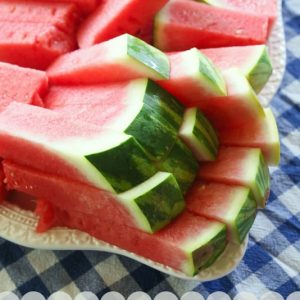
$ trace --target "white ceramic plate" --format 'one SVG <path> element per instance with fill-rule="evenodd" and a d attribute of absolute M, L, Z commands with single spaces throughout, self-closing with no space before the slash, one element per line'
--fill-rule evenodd
<path fill-rule="evenodd" d="M 248 239 L 241 245 L 229 244 L 224 252 L 218 260 L 210 267 L 202 271 L 196 277 L 189 277 L 184 274 L 173 269 L 144 258 L 94 238 L 87 234 L 76 230 L 72 230 L 65 228 L 55 228 L 43 234 L 38 234 L 34 231 L 37 221 L 37 217 L 29 210 L 22 209 L 10 203 L 6 203 L 0 206 L 0 236 L 15 243 L 32 248 L 54 250 L 97 250 L 124 255 L 165 273 L 184 279 L 203 281 L 208 281 L 222 277 L 231 272 L 239 263 L 244 255 L 247 245 Z M 271 79 L 262 92 L 260 96 L 264 105 L 267 105 L 272 99 L 280 84 L 285 68 L 285 45 L 283 23 L 282 18 L 279 18 L 270 38 L 269 48 L 274 66 L 274 72 Z M 279 15 L 281 16 L 281 10 Z"/>

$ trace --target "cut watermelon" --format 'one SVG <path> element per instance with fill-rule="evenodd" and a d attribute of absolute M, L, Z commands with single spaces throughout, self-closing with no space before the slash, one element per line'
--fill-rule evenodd
<path fill-rule="evenodd" d="M 206 268 L 212 264 L 220 255 L 224 250 L 227 244 L 226 237 L 226 226 L 221 223 L 205 219 L 186 212 L 182 214 L 166 227 L 160 231 L 152 235 L 124 226 L 120 226 L 111 222 L 104 222 L 99 218 L 84 214 L 79 212 L 64 211 L 52 206 L 53 223 L 57 226 L 66 226 L 84 231 L 99 239 L 122 248 L 128 251 L 181 271 L 190 276 L 197 274 L 199 270 Z M 40 223 L 52 223 L 47 220 L 44 221 L 44 216 L 48 217 L 49 204 L 40 203 Z"/>
<path fill-rule="evenodd" d="M 270 189 L 270 181 L 268 168 L 260 150 L 254 148 L 232 147 L 221 147 L 218 154 L 217 160 L 213 162 L 202 163 L 198 173 L 198 178 L 205 181 L 223 183 L 233 185 L 241 185 L 250 188 L 257 202 L 258 207 L 264 207 L 268 198 Z"/>
<path fill-rule="evenodd" d="M 13 65 L 5 63 L 0 63 L 0 88 L 1 92 L 0 97 L 0 111 L 4 110 L 12 101 L 16 101 L 40 106 L 43 105 L 42 101 L 40 97 L 44 95 L 47 90 L 48 84 L 47 78 L 45 72 L 35 70 L 31 69 L 23 68 Z"/>
<path fill-rule="evenodd" d="M 16 103 L 12 103 L 0 116 L 0 157 L 52 174 L 56 174 L 74 180 L 80 181 L 108 191 L 126 191 L 148 179 L 157 172 L 144 150 L 133 137 L 122 133 L 117 133 L 110 130 L 101 130 L 96 126 L 81 122 L 71 122 L 59 114 L 39 107 Z"/>
<path fill-rule="evenodd" d="M 86 84 L 105 83 L 128 80 L 147 77 L 156 80 L 169 78 L 169 62 L 167 56 L 163 53 L 139 39 L 125 33 L 124 35 L 86 49 L 82 49 L 66 54 L 61 57 L 49 68 L 48 73 L 51 82 L 57 84 Z"/>
<path fill-rule="evenodd" d="M 65 33 L 49 24 L 43 23 L 17 23 L 1 22 L 0 20 L 0 25 L 1 29 L 0 34 L 0 61 L 16 64 L 25 67 L 34 68 L 44 70 L 59 56 L 64 53 L 71 51 L 76 48 L 76 43 L 74 37 Z"/>
<path fill-rule="evenodd" d="M 253 13 L 255 15 L 262 15 L 268 17 L 269 21 L 269 26 L 268 31 L 270 32 L 276 20 L 277 16 L 277 0 L 246 0 L 248 1 L 242 0 L 199 0 L 215 6 L 226 8 L 230 9 L 249 13 Z"/>
<path fill-rule="evenodd" d="M 201 50 L 204 54 L 208 56 L 216 66 L 223 70 L 229 69 L 235 67 L 239 68 L 246 77 L 251 85 L 255 92 L 259 93 L 268 81 L 272 73 L 272 65 L 267 49 L 266 45 L 256 45 L 254 46 L 243 46 L 229 47 L 206 49 Z"/>
<path fill-rule="evenodd" d="M 182 105 L 151 80 L 143 79 L 133 81 L 105 85 L 83 86 L 53 86 L 45 99 L 45 107 L 60 113 L 69 118 L 88 122 L 97 125 L 102 128 L 108 128 L 115 131 L 124 132 L 135 137 L 145 150 L 151 154 L 154 160 L 160 160 L 167 156 L 174 144 L 181 124 L 184 111 Z"/>
<path fill-rule="evenodd" d="M 270 108 L 264 109 L 265 118 L 260 119 L 259 121 L 248 125 L 250 127 L 245 126 L 232 131 L 220 132 L 219 133 L 220 140 L 222 145 L 228 146 L 249 147 L 260 148 L 264 156 L 266 162 L 270 165 L 278 165 L 280 160 L 280 143 L 278 130 L 275 118 Z"/>
<path fill-rule="evenodd" d="M 213 97 L 209 99 L 203 99 L 196 97 L 189 99 L 179 99 L 180 101 L 193 103 L 195 106 L 199 107 L 206 117 L 210 120 L 217 131 L 227 131 L 228 129 L 235 130 L 242 126 L 247 125 L 265 117 L 263 108 L 258 99 L 258 98 L 246 79 L 238 69 L 231 69 L 223 73 L 227 86 L 228 95 L 221 97 Z"/>
<path fill-rule="evenodd" d="M 173 175 L 168 173 L 159 172 L 148 180 L 128 191 L 117 195 L 113 195 L 105 191 L 97 189 L 91 187 L 77 182 L 64 179 L 8 162 L 4 161 L 4 167 L 8 189 L 25 193 L 38 198 L 46 199 L 57 206 L 67 210 L 89 213 L 96 218 L 101 217 L 101 221 L 115 223 L 124 226 L 124 225 L 139 229 L 146 232 L 152 233 L 162 228 L 166 225 L 184 209 L 184 199 L 177 183 Z"/>
<path fill-rule="evenodd" d="M 101 3 L 95 12 L 86 19 L 81 26 L 78 33 L 78 42 L 80 47 L 83 48 L 88 47 L 94 44 L 108 40 L 124 33 L 128 33 L 150 42 L 152 41 L 152 33 L 154 16 L 167 2 L 167 0 L 108 0 Z"/>
<path fill-rule="evenodd" d="M 217 135 L 214 129 L 210 123 L 204 115 L 196 108 L 188 108 L 185 113 L 183 122 L 179 132 L 179 135 L 192 151 L 196 158 L 200 161 L 210 161 L 215 160 L 218 152 L 219 143 Z"/>
<path fill-rule="evenodd" d="M 0 22 L 17 23 L 40 23 L 49 24 L 66 33 L 71 34 L 75 33 L 75 28 L 78 22 L 78 12 L 73 4 L 61 3 L 54 3 L 48 2 L 40 3 L 33 1 L 26 1 L 26 2 L 18 0 L 0 1 Z"/>
<path fill-rule="evenodd" d="M 161 80 L 157 82 L 159 84 L 177 98 L 181 100 L 186 105 L 191 105 L 186 99 L 194 98 L 205 99 L 215 96 L 223 96 L 227 94 L 225 81 L 220 73 L 213 65 L 208 58 L 195 48 L 190 50 L 172 54 L 167 54 L 170 61 L 170 69 L 171 67 L 170 78 L 167 80 Z"/>
<path fill-rule="evenodd" d="M 218 8 L 188 0 L 171 0 L 157 15 L 155 21 L 154 40 L 157 47 L 164 51 L 179 51 L 189 49 L 193 47 L 202 48 L 209 48 L 231 46 L 239 46 L 261 44 L 265 44 L 268 36 L 268 19 L 267 17 L 233 11 L 228 9 Z"/>
<path fill-rule="evenodd" d="M 227 185 L 223 184 L 209 183 L 207 184 L 198 182 L 194 185 L 187 195 L 187 208 L 190 212 L 203 217 L 221 222 L 227 225 L 228 229 L 229 240 L 241 244 L 247 236 L 256 216 L 256 202 L 250 189 L 244 187 Z"/>

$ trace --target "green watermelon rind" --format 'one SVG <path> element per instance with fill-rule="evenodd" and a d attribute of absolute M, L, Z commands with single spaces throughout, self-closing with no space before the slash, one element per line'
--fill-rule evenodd
<path fill-rule="evenodd" d="M 117 199 L 126 207 L 133 217 L 138 227 L 142 230 L 149 233 L 153 233 L 161 229 L 171 222 L 175 217 L 181 213 L 185 206 L 185 203 L 181 191 L 175 178 L 171 173 L 159 172 L 146 181 L 130 190 L 121 194 L 118 194 Z"/>

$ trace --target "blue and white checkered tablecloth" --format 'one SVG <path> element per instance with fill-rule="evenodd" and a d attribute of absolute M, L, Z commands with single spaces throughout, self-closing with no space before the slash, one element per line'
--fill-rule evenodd
<path fill-rule="evenodd" d="M 284 0 L 283 7 L 284 19 L 287 43 L 287 67 L 283 82 L 275 98 L 272 103 L 272 107 L 277 117 L 282 143 L 282 155 L 280 167 L 272 170 L 272 188 L 269 204 L 264 211 L 259 212 L 257 219 L 251 231 L 248 249 L 243 260 L 236 270 L 222 279 L 202 284 L 195 282 L 181 280 L 168 276 L 125 257 L 94 251 L 43 251 L 29 249 L 15 245 L 7 241 L 0 239 L 0 292 L 11 291 L 21 296 L 30 291 L 38 291 L 46 297 L 57 291 L 64 291 L 73 296 L 83 291 L 90 291 L 96 294 L 99 298 L 109 291 L 118 291 L 126 298 L 132 293 L 138 291 L 144 291 L 152 297 L 163 291 L 169 291 L 181 297 L 184 293 L 194 290 L 206 297 L 211 293 L 217 291 L 222 291 L 233 297 L 240 292 L 250 292 L 259 296 L 269 290 L 278 292 L 285 298 L 290 294 L 300 289 L 300 0 Z"/>

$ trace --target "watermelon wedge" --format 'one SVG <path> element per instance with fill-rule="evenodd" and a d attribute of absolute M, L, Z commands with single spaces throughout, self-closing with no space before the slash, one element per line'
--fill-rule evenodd
<path fill-rule="evenodd" d="M 153 160 L 158 161 L 165 157 L 171 150 L 177 138 L 177 134 L 182 122 L 184 110 L 182 105 L 153 81 L 145 79 L 139 79 L 133 81 L 102 85 L 72 86 L 55 86 L 51 88 L 45 99 L 45 107 L 55 111 L 75 121 L 79 120 L 91 123 L 96 125 L 100 128 L 108 128 L 115 131 L 124 132 L 135 137 L 137 140 L 153 158 Z"/>
<path fill-rule="evenodd" d="M 166 225 L 182 211 L 185 205 L 183 197 L 178 185 L 173 175 L 168 173 L 158 172 L 153 177 L 139 185 L 128 191 L 117 195 L 70 180 L 55 176 L 9 162 L 4 161 L 3 165 L 7 183 L 7 188 L 28 194 L 36 198 L 42 198 L 63 209 L 91 214 L 95 219 L 101 216 L 101 220 L 105 222 L 115 223 L 121 226 L 127 226 L 147 232 L 152 233 L 162 228 Z"/>
<path fill-rule="evenodd" d="M 7 1 L 0 1 L 0 18 L 1 22 L 16 23 L 42 23 L 51 25 L 55 27 L 60 30 L 69 34 L 74 34 L 78 20 L 78 12 L 73 4 L 61 3 L 46 2 L 38 3 L 40 2 L 30 1 L 11 0 Z"/>
<path fill-rule="evenodd" d="M 88 84 L 105 83 L 130 80 L 133 79 L 148 77 L 154 80 L 169 78 L 169 62 L 167 56 L 163 53 L 139 39 L 127 34 L 123 35 L 100 44 L 85 49 L 81 49 L 64 55 L 57 59 L 54 63 L 48 70 L 48 75 L 51 82 L 55 84 Z"/>
<path fill-rule="evenodd" d="M 1 29 L 0 34 L 0 61 L 16 64 L 20 66 L 44 70 L 59 56 L 76 48 L 76 43 L 74 37 L 69 35 L 49 24 L 43 23 L 23 23 L 1 22 L 0 20 L 0 25 Z"/>
<path fill-rule="evenodd" d="M 104 190 L 122 192 L 132 188 L 153 176 L 157 172 L 148 156 L 138 142 L 131 136 L 109 130 L 101 130 L 96 126 L 82 122 L 72 122 L 55 112 L 34 106 L 16 103 L 12 103 L 0 116 L 0 157 L 52 174 L 79 181 Z"/>
<path fill-rule="evenodd" d="M 250 188 L 252 193 L 256 200 L 259 208 L 264 208 L 268 198 L 270 189 L 270 179 L 267 165 L 263 157 L 260 149 L 253 148 L 233 147 L 220 147 L 220 149 L 216 161 L 210 162 L 202 163 L 198 173 L 198 179 L 210 182 L 224 183 L 231 185 L 238 185 Z"/>
<path fill-rule="evenodd" d="M 262 15 L 268 17 L 269 21 L 268 31 L 270 32 L 276 20 L 277 16 L 277 6 L 278 0 L 259 0 L 261 1 L 254 0 L 250 0 L 246 1 L 242 0 L 199 0 L 201 1 L 214 6 L 231 9 L 237 11 L 252 13 L 255 15 Z"/>
<path fill-rule="evenodd" d="M 41 106 L 43 105 L 41 98 L 46 92 L 48 87 L 48 81 L 45 72 L 40 71 L 31 69 L 24 68 L 9 64 L 5 63 L 0 63 L 0 91 L 1 89 L 0 98 L 0 111 L 2 111 L 13 101 L 36 105 Z"/>
<path fill-rule="evenodd" d="M 205 183 L 197 182 L 189 192 L 186 199 L 188 211 L 195 214 L 209 219 L 216 220 L 227 225 L 228 231 L 228 239 L 233 242 L 241 244 L 247 236 L 256 216 L 256 201 L 250 189 L 244 187 L 213 183 Z"/>
<path fill-rule="evenodd" d="M 85 48 L 110 39 L 123 34 L 128 33 L 150 42 L 152 41 L 153 20 L 155 15 L 167 2 L 167 0 L 110 0 L 108 1 L 103 1 L 98 7 L 81 25 L 78 32 L 78 43 L 81 48 Z"/>
<path fill-rule="evenodd" d="M 171 70 L 169 79 L 158 81 L 158 84 L 177 98 L 185 105 L 187 106 L 191 104 L 188 100 L 191 98 L 208 99 L 214 96 L 223 96 L 227 94 L 225 81 L 219 71 L 214 66 L 208 58 L 195 48 L 186 51 L 169 54 L 168 55 Z"/>
<path fill-rule="evenodd" d="M 185 112 L 182 125 L 179 132 L 179 135 L 186 144 L 192 151 L 196 158 L 200 161 L 211 161 L 215 160 L 218 152 L 219 142 L 217 135 L 214 129 L 210 123 L 204 115 L 196 108 L 188 108 Z"/>
<path fill-rule="evenodd" d="M 223 75 L 226 82 L 228 94 L 227 96 L 219 97 L 212 97 L 209 99 L 203 99 L 196 97 L 188 99 L 178 99 L 185 103 L 189 102 L 200 108 L 206 117 L 210 120 L 217 131 L 237 130 L 240 126 L 244 126 L 257 121 L 265 117 L 264 110 L 258 98 L 246 79 L 239 69 L 230 69 L 223 73 Z"/>
<path fill-rule="evenodd" d="M 275 117 L 271 109 L 266 107 L 264 110 L 265 118 L 260 119 L 258 122 L 251 124 L 250 130 L 245 127 L 242 127 L 234 131 L 219 132 L 219 137 L 222 145 L 227 146 L 249 147 L 260 148 L 262 151 L 265 161 L 270 165 L 278 165 L 280 160 L 280 142 L 278 130 Z"/>
<path fill-rule="evenodd" d="M 84 231 L 99 239 L 122 248 L 128 251 L 181 271 L 190 276 L 196 275 L 200 270 L 208 267 L 217 259 L 224 250 L 227 244 L 226 231 L 226 227 L 224 224 L 196 216 L 188 212 L 182 214 L 166 227 L 158 232 L 151 235 L 126 226 L 120 226 L 111 222 L 104 222 L 99 218 L 77 212 L 61 210 L 55 207 L 51 207 L 52 212 L 50 213 L 55 219 L 51 222 L 58 226 L 66 226 Z M 40 222 L 50 224 L 49 220 L 44 220 L 44 216 L 49 219 L 49 204 L 40 203 L 38 212 L 41 212 L 40 217 Z"/>
<path fill-rule="evenodd" d="M 201 50 L 213 63 L 223 71 L 232 68 L 239 68 L 247 79 L 252 87 L 256 93 L 259 93 L 268 81 L 272 73 L 272 65 L 267 49 L 266 45 L 255 45 L 253 46 L 247 46 L 225 47 L 218 48 L 206 49 Z"/>
<path fill-rule="evenodd" d="M 268 36 L 268 17 L 239 12 L 228 9 L 213 7 L 192 1 L 184 0 L 170 0 L 157 15 L 155 20 L 154 41 L 155 46 L 164 51 L 180 51 L 189 49 L 193 47 L 200 48 L 210 48 L 230 46 L 239 46 L 261 44 L 265 44 Z"/>

